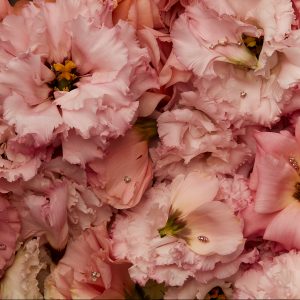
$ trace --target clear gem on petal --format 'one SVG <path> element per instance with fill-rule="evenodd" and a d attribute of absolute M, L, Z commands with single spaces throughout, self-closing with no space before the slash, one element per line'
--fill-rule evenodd
<path fill-rule="evenodd" d="M 92 281 L 97 281 L 98 278 L 100 278 L 100 273 L 95 271 L 94 271 L 92 272 L 91 273 L 91 277 Z"/>
<path fill-rule="evenodd" d="M 243 98 L 244 98 L 248 95 L 247 94 L 245 91 L 241 91 L 240 93 L 240 97 Z"/>
<path fill-rule="evenodd" d="M 128 176 L 124 176 L 124 182 L 126 183 L 130 183 L 131 182 L 131 178 Z"/>
<path fill-rule="evenodd" d="M 209 242 L 209 239 L 205 236 L 200 235 L 200 236 L 197 237 L 200 242 L 207 243 Z"/>
<path fill-rule="evenodd" d="M 298 172 L 300 168 L 299 167 L 298 163 L 294 157 L 289 157 L 288 161 L 289 159 L 289 164 Z"/>

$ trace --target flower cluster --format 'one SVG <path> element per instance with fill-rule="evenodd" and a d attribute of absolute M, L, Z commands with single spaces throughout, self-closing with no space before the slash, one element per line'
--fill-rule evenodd
<path fill-rule="evenodd" d="M 23 0 L 16 1 L 0 0 L 0 299 L 299 299 L 300 235 L 298 223 L 300 216 L 300 0 Z"/>

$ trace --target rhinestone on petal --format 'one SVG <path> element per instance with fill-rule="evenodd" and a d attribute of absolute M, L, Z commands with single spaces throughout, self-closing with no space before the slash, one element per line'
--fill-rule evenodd
<path fill-rule="evenodd" d="M 238 41 L 237 44 L 238 46 L 242 46 L 243 44 L 243 42 L 242 41 Z"/>
<path fill-rule="evenodd" d="M 128 176 L 124 176 L 124 182 L 126 183 L 130 183 L 131 182 L 131 178 Z"/>
<path fill-rule="evenodd" d="M 241 91 L 240 93 L 240 97 L 243 98 L 244 98 L 248 95 L 247 94 L 245 91 Z"/>
<path fill-rule="evenodd" d="M 207 243 L 209 242 L 209 239 L 205 236 L 200 235 L 200 236 L 197 237 L 200 242 Z"/>
<path fill-rule="evenodd" d="M 0 242 L 0 250 L 6 250 L 7 246 L 3 243 Z"/>
<path fill-rule="evenodd" d="M 216 46 L 217 45 L 211 44 L 210 43 L 209 49 L 214 49 Z"/>
<path fill-rule="evenodd" d="M 100 278 L 100 273 L 95 271 L 94 271 L 92 272 L 91 273 L 91 277 L 92 281 L 97 281 L 98 278 Z"/>
<path fill-rule="evenodd" d="M 298 173 L 300 169 L 298 163 L 294 157 L 289 157 L 289 163 Z"/>

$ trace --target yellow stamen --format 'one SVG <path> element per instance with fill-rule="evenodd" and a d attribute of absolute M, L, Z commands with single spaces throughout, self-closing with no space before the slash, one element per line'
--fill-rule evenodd
<path fill-rule="evenodd" d="M 76 64 L 71 60 L 66 60 L 64 64 L 64 65 L 60 63 L 55 63 L 54 62 L 53 67 L 56 72 L 62 73 L 57 77 L 58 79 L 59 80 L 63 79 L 70 80 L 74 80 L 76 77 L 76 75 L 71 72 L 72 70 L 76 68 Z"/>

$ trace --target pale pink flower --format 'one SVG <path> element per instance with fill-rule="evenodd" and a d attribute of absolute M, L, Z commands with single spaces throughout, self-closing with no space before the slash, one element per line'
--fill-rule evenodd
<path fill-rule="evenodd" d="M 0 94 L 3 99 L 3 117 L 15 129 L 18 136 L 33 135 L 37 145 L 50 144 L 57 135 L 62 140 L 66 159 L 73 163 L 85 164 L 86 160 L 91 160 L 102 154 L 110 139 L 114 139 L 126 132 L 135 116 L 138 105 L 138 99 L 146 89 L 158 87 L 155 71 L 149 66 L 149 57 L 146 49 L 141 49 L 136 39 L 134 28 L 122 21 L 113 27 L 111 20 L 113 5 L 111 1 L 102 2 L 97 0 L 74 2 L 59 1 L 53 3 L 45 2 L 31 3 L 21 10 L 20 15 L 5 18 L 0 26 L 1 37 L 0 47 L 8 58 L 0 64 Z M 75 136 L 80 144 L 88 140 L 94 143 L 95 150 L 86 157 L 71 157 L 69 140 Z"/>
<path fill-rule="evenodd" d="M 279 120 L 281 112 L 289 102 L 292 95 L 292 91 L 281 88 L 277 81 L 275 76 L 265 79 L 260 76 L 256 76 L 252 73 L 241 69 L 237 69 L 233 66 L 229 65 L 225 69 L 222 65 L 215 68 L 218 72 L 218 76 L 210 80 L 204 79 L 195 80 L 196 91 L 190 91 L 182 94 L 181 104 L 193 107 L 206 113 L 217 123 L 229 126 L 232 124 L 235 128 L 240 128 L 248 125 L 259 124 L 267 126 Z"/>
<path fill-rule="evenodd" d="M 45 285 L 45 298 L 50 299 L 124 299 L 124 295 L 128 282 L 128 264 L 124 263 L 113 262 L 111 258 L 110 247 L 106 230 L 103 226 L 98 226 L 83 231 L 81 235 L 69 243 L 65 254 L 46 280 Z"/>
<path fill-rule="evenodd" d="M 217 3 L 210 0 L 203 1 L 194 1 L 194 3 L 187 7 L 185 13 L 180 16 L 173 28 L 172 34 L 175 52 L 181 62 L 200 76 L 205 75 L 214 75 L 213 63 L 217 61 L 230 63 L 240 65 L 257 70 L 263 69 L 267 72 L 273 67 L 271 61 L 266 62 L 276 50 L 282 50 L 282 43 L 290 32 L 294 16 L 294 13 L 291 1 L 279 0 L 272 2 L 264 0 L 257 1 L 253 6 L 253 2 L 248 0 L 237 4 L 232 1 L 228 1 L 222 0 Z M 255 44 L 249 44 L 245 36 L 258 39 L 263 36 L 263 43 L 261 52 L 258 59 L 247 47 L 252 47 L 258 43 L 257 39 Z M 190 47 L 184 49 L 185 43 L 189 43 Z M 255 20 L 256 26 L 250 20 Z M 278 14 L 283 17 L 277 18 Z"/>
<path fill-rule="evenodd" d="M 227 204 L 232 207 L 232 208 L 236 213 L 248 207 L 249 204 L 253 202 L 253 198 L 252 193 L 249 187 L 249 183 L 247 179 L 243 176 L 236 174 L 232 177 L 226 177 L 220 178 L 220 189 L 216 199 L 222 200 Z"/>
<path fill-rule="evenodd" d="M 299 193 L 299 167 L 298 163 L 300 158 L 299 131 L 299 124 L 296 128 L 296 134 L 294 138 L 288 131 L 282 131 L 281 133 L 261 132 L 255 135 L 257 143 L 257 150 L 253 172 L 251 175 L 250 187 L 256 192 L 255 197 L 255 201 L 254 212 L 260 215 L 256 216 L 262 220 L 255 224 L 264 224 L 264 239 L 275 241 L 281 243 L 288 249 L 295 248 L 300 249 L 300 236 L 297 229 L 297 224 L 300 212 Z"/>
<path fill-rule="evenodd" d="M 102 201 L 116 208 L 121 209 L 129 208 L 135 206 L 140 200 L 143 194 L 150 184 L 152 180 L 152 163 L 149 157 L 148 150 L 148 143 L 147 136 L 143 136 L 143 133 L 139 131 L 138 127 L 134 127 L 127 132 L 124 137 L 121 137 L 114 141 L 107 149 L 107 154 L 104 158 L 93 161 L 88 165 L 91 170 L 89 173 L 89 184 L 92 186 L 95 193 Z"/>
<path fill-rule="evenodd" d="M 187 174 L 189 171 L 202 170 L 206 173 L 213 174 L 220 173 L 234 176 L 242 168 L 251 162 L 252 165 L 252 152 L 244 143 L 238 144 L 231 140 L 231 147 L 218 149 L 217 151 L 211 154 L 207 153 L 200 154 L 194 158 L 186 165 L 178 152 L 176 148 L 169 148 L 160 143 L 155 147 L 150 148 L 151 159 L 153 160 L 154 168 L 154 175 L 158 181 L 167 180 L 171 180 L 179 174 Z"/>
<path fill-rule="evenodd" d="M 203 1 L 194 1 L 178 19 L 175 23 L 171 35 L 174 45 L 174 52 L 178 59 L 188 70 L 192 70 L 200 79 L 198 85 L 201 101 L 196 96 L 195 106 L 200 102 L 204 108 L 210 102 L 214 106 L 221 106 L 221 111 L 228 113 L 228 118 L 239 127 L 244 122 L 259 123 L 267 126 L 279 120 L 280 113 L 291 97 L 290 88 L 296 86 L 299 81 L 299 66 L 294 58 L 298 56 L 299 48 L 298 30 L 292 30 L 294 18 L 294 12 L 291 1 L 279 0 L 274 1 L 260 0 L 254 3 L 248 0 L 238 3 L 222 0 L 217 2 L 209 0 Z"/>
<path fill-rule="evenodd" d="M 36 236 L 40 236 L 45 237 L 52 247 L 58 249 L 63 249 L 67 243 L 68 237 L 67 207 L 68 195 L 68 189 L 65 182 L 56 182 L 47 187 L 47 191 L 42 194 L 33 192 L 29 190 L 22 196 L 14 196 L 15 200 L 13 202 L 14 206 L 18 209 L 22 224 L 22 229 L 21 236 L 23 240 Z"/>
<path fill-rule="evenodd" d="M 113 232 L 113 253 L 118 258 L 128 260 L 134 264 L 129 270 L 131 277 L 140 284 L 144 284 L 150 278 L 154 279 L 172 286 L 182 285 L 189 276 L 195 277 L 202 282 L 206 282 L 214 278 L 225 278 L 236 272 L 241 262 L 249 260 L 252 254 L 240 255 L 243 250 L 244 241 L 241 232 L 241 224 L 226 205 L 218 201 L 213 201 L 218 189 L 218 180 L 212 176 L 202 175 L 198 172 L 192 172 L 186 176 L 177 176 L 171 185 L 167 186 L 163 184 L 154 187 L 148 191 L 140 204 L 130 211 L 125 211 L 123 216 L 119 215 L 115 222 Z M 178 212 L 177 220 L 173 215 L 174 210 Z M 175 224 L 170 224 L 172 218 Z M 139 243 L 137 248 L 136 244 L 137 239 Z"/>
<path fill-rule="evenodd" d="M 264 260 L 259 263 L 259 265 L 241 274 L 234 283 L 234 298 L 239 299 L 296 299 L 300 297 L 300 290 L 299 286 L 300 274 L 299 270 L 300 264 L 300 254 L 294 250 L 289 252 L 275 257 L 269 260 Z"/>
<path fill-rule="evenodd" d="M 19 182 L 19 190 L 12 186 L 6 188 L 14 194 L 10 197 L 20 213 L 22 224 L 22 239 L 26 239 L 33 236 L 41 236 L 41 242 L 48 241 L 53 248 L 60 249 L 64 248 L 69 237 L 78 236 L 82 231 L 89 227 L 102 224 L 106 225 L 111 216 L 111 210 L 109 206 L 101 202 L 92 190 L 87 184 L 87 179 L 85 171 L 78 166 L 72 165 L 64 160 L 60 157 L 56 157 L 48 162 L 44 162 L 36 176 L 30 180 L 25 182 Z"/>
<path fill-rule="evenodd" d="M 229 147 L 233 144 L 232 139 L 232 134 L 231 130 L 223 130 L 214 124 L 206 115 L 199 111 L 185 108 L 186 109 L 176 109 L 162 113 L 157 120 L 158 124 L 158 132 L 163 145 L 171 149 L 176 149 L 175 153 L 184 159 L 186 164 L 187 163 L 196 156 L 208 152 L 214 153 L 218 151 L 219 149 Z"/>
<path fill-rule="evenodd" d="M 3 178 L 3 182 L 7 182 L 9 183 L 19 180 L 17 179 L 29 180 L 36 175 L 37 171 L 41 164 L 41 160 L 46 158 L 46 153 L 45 148 L 41 147 L 37 147 L 32 138 L 26 137 L 23 139 L 17 139 L 12 126 L 10 126 L 5 122 L 1 119 L 0 132 L 0 168 L 0 177 Z"/>
<path fill-rule="evenodd" d="M 6 268 L 13 262 L 14 254 L 17 247 L 17 243 L 20 233 L 21 228 L 20 219 L 17 211 L 5 198 L 1 196 L 0 199 L 0 277 L 2 277 Z"/>
<path fill-rule="evenodd" d="M 40 290 L 39 291 L 37 276 L 41 269 L 45 268 L 46 266 L 45 262 L 40 260 L 39 238 L 33 239 L 27 242 L 19 249 L 17 253 L 14 261 L 12 265 L 6 272 L 3 278 L 0 283 L 0 293 L 1 299 L 43 299 L 43 297 Z"/>

